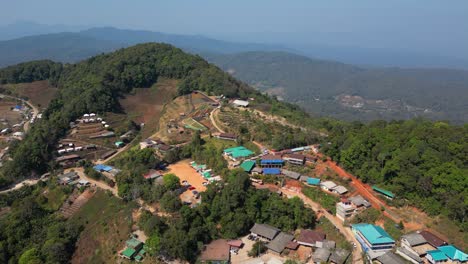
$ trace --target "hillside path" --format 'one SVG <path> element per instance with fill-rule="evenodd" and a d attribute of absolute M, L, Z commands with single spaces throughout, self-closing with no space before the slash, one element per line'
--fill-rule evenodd
<path fill-rule="evenodd" d="M 35 106 L 32 103 L 32 102 L 16 97 L 4 94 L 0 94 L 1 96 L 17 100 L 19 100 L 26 104 L 32 109 L 33 113 L 32 117 L 26 122 L 25 123 L 23 128 L 26 133 L 29 129 L 30 124 L 30 120 L 33 118 L 35 119 L 39 113 L 39 109 Z"/>

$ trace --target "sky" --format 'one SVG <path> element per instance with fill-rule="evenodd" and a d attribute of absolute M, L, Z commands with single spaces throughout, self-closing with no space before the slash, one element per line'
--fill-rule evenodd
<path fill-rule="evenodd" d="M 21 20 L 47 24 L 81 25 L 86 27 L 99 26 L 110 26 L 132 29 L 142 29 L 172 33 L 203 35 L 227 40 L 289 44 L 319 44 L 423 52 L 447 56 L 468 58 L 468 1 L 464 0 L 393 0 L 389 1 L 379 0 L 342 1 L 332 0 L 186 0 L 49 0 L 1 0 L 1 8 L 0 25 L 6 25 Z"/>

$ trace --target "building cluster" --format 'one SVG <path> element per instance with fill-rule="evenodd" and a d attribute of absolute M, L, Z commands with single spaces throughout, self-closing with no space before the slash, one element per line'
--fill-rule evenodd
<path fill-rule="evenodd" d="M 84 180 L 80 180 L 79 175 L 78 176 L 77 172 L 71 171 L 70 172 L 58 175 L 57 179 L 59 184 L 62 185 L 69 185 L 73 186 L 76 185 L 80 187 L 84 186 L 88 186 L 90 184 L 88 181 Z"/>
<path fill-rule="evenodd" d="M 210 182 L 219 181 L 221 180 L 221 176 L 218 175 L 214 176 L 213 173 L 212 169 L 206 168 L 208 167 L 204 164 L 198 164 L 194 161 L 192 161 L 191 163 L 190 161 L 190 166 L 198 172 L 202 177 Z"/>
<path fill-rule="evenodd" d="M 140 147 L 140 149 L 150 148 L 154 149 L 161 155 L 163 155 L 172 149 L 172 146 L 169 145 L 162 141 L 158 139 L 151 139 L 149 138 L 142 141 L 139 143 Z"/>
<path fill-rule="evenodd" d="M 440 263 L 468 263 L 468 255 L 453 245 L 448 245 L 447 242 L 428 231 L 420 231 L 401 236 L 400 247 L 395 248 L 396 242 L 386 231 L 379 226 L 362 223 L 352 225 L 352 230 L 360 244 L 368 259 L 375 262 L 383 264 L 403 264 L 409 262 L 416 264 L 429 263 L 433 264 Z"/>
<path fill-rule="evenodd" d="M 354 196 L 346 198 L 342 198 L 339 203 L 336 204 L 336 215 L 340 220 L 344 221 L 363 210 L 364 209 L 371 207 L 371 204 L 365 199 L 360 195 L 356 195 L 358 196 Z"/>
<path fill-rule="evenodd" d="M 266 224 L 256 224 L 250 229 L 251 234 L 254 238 L 258 238 L 266 242 L 266 246 L 271 253 L 280 254 L 285 250 L 297 250 L 299 246 L 303 246 L 313 248 L 314 250 L 312 257 L 314 263 L 321 263 L 328 262 L 340 264 L 345 263 L 351 253 L 350 251 L 336 247 L 336 242 L 331 240 L 327 240 L 324 233 L 312 230 L 299 230 L 299 234 L 295 237 L 294 235 L 284 232 L 276 228 Z"/>
<path fill-rule="evenodd" d="M 126 245 L 125 249 L 121 250 L 119 253 L 120 257 L 130 260 L 134 260 L 138 262 L 142 261 L 146 253 L 146 251 L 143 246 L 145 246 L 143 242 L 134 237 L 131 237 L 130 239 L 126 241 L 125 245 Z"/>

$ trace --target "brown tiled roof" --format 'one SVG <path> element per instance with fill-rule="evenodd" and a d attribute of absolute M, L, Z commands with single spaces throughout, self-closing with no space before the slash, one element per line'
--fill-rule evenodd
<path fill-rule="evenodd" d="M 290 241 L 286 246 L 286 248 L 290 249 L 295 250 L 299 247 L 299 244 L 293 241 Z"/>
<path fill-rule="evenodd" d="M 297 239 L 298 243 L 299 242 L 310 244 L 314 244 L 318 241 L 322 241 L 324 240 L 326 236 L 324 233 L 316 231 L 310 230 L 301 230 L 300 233 L 299 237 Z"/>
<path fill-rule="evenodd" d="M 428 231 L 421 231 L 420 233 L 429 244 L 436 248 L 446 244 L 448 243 L 437 236 Z"/>
<path fill-rule="evenodd" d="M 262 160 L 282 160 L 282 157 L 278 155 L 268 154 L 264 156 L 263 155 Z"/>
<path fill-rule="evenodd" d="M 232 241 L 228 241 L 228 243 L 230 246 L 239 248 L 242 247 L 243 243 L 241 240 L 230 240 Z"/>
<path fill-rule="evenodd" d="M 159 149 L 163 151 L 167 151 L 171 149 L 171 146 L 163 144 L 162 144 L 158 146 Z"/>

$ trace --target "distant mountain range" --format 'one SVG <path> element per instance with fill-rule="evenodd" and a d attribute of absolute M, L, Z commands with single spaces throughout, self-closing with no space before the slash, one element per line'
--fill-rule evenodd
<path fill-rule="evenodd" d="M 159 42 L 171 44 L 192 53 L 208 52 L 221 53 L 232 53 L 256 50 L 269 51 L 280 50 L 287 51 L 291 49 L 280 46 L 250 43 L 238 43 L 222 41 L 201 36 L 179 35 L 147 31 L 125 30 L 108 27 L 103 28 L 94 28 L 78 32 L 55 33 L 31 36 L 24 37 L 12 40 L 0 41 L 0 67 L 11 65 L 32 60 L 45 59 L 50 59 L 63 62 L 76 62 L 103 52 L 108 52 L 140 43 L 151 42 Z"/>
<path fill-rule="evenodd" d="M 468 71 L 460 70 L 436 69 L 369 68 L 364 68 L 332 61 L 315 60 L 299 55 L 283 52 L 248 52 L 235 54 L 204 54 L 206 58 L 234 76 L 256 87 L 261 90 L 297 104 L 310 112 L 323 115 L 329 115 L 346 120 L 405 119 L 421 116 L 426 118 L 450 120 L 459 123 L 468 122 Z"/>
<path fill-rule="evenodd" d="M 433 69 L 372 68 L 347 64 L 326 60 L 320 60 L 298 55 L 301 51 L 278 45 L 228 42 L 197 35 L 178 35 L 147 31 L 125 30 L 108 27 L 84 30 L 77 32 L 55 33 L 24 37 L 12 40 L 0 41 L 0 67 L 38 59 L 49 59 L 62 62 L 76 62 L 100 53 L 107 52 L 145 42 L 162 42 L 171 44 L 190 52 L 199 54 L 240 79 L 262 90 L 291 102 L 297 103 L 309 112 L 350 120 L 403 119 L 421 116 L 433 119 L 445 119 L 460 123 L 468 121 L 468 72 L 461 70 Z"/>

